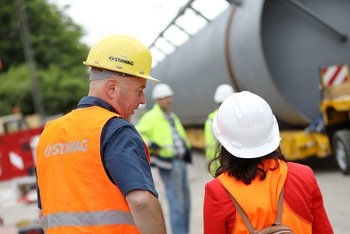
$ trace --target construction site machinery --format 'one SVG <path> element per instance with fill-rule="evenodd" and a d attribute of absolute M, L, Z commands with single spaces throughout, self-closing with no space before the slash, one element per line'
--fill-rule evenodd
<path fill-rule="evenodd" d="M 152 76 L 171 86 L 174 91 L 174 103 L 173 108 L 191 134 L 195 146 L 204 147 L 202 128 L 208 114 L 217 107 L 213 99 L 215 88 L 220 84 L 229 83 L 238 91 L 248 90 L 264 98 L 271 106 L 280 124 L 283 147 L 288 142 L 285 152 L 286 157 L 291 160 L 302 159 L 313 155 L 321 157 L 335 155 L 340 169 L 346 174 L 349 174 L 349 131 L 348 102 L 345 94 L 342 101 L 322 97 L 324 93 L 319 91 L 321 69 L 333 65 L 350 64 L 350 44 L 348 38 L 350 31 L 348 24 L 350 20 L 350 1 L 346 0 L 241 0 L 237 0 L 214 19 L 161 61 L 153 69 Z M 305 130 L 321 117 L 324 119 L 325 128 L 324 132 L 313 132 Z M 152 105 L 151 92 L 153 84 L 146 89 L 147 109 Z M 291 143 L 296 141 L 308 150 L 302 153 Z M 339 118 L 343 119 L 341 124 L 332 124 Z M 311 134 L 316 140 L 309 143 Z M 320 147 L 309 147 L 317 143 Z M 167 34 L 162 32 L 160 38 Z M 291 141 L 287 140 L 287 132 Z M 188 6 L 191 11 L 192 5 Z"/>

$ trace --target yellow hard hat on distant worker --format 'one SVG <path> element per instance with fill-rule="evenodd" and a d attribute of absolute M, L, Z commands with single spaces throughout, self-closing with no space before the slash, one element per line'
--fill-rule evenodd
<path fill-rule="evenodd" d="M 94 45 L 91 49 L 86 60 L 83 64 L 90 66 L 107 70 L 117 72 L 123 73 L 147 79 L 159 81 L 150 76 L 152 60 L 152 57 L 149 49 L 138 40 L 128 35 L 114 34 L 103 38 Z"/>

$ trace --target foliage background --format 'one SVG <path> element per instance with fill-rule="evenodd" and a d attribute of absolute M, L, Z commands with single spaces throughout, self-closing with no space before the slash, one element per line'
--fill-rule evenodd
<path fill-rule="evenodd" d="M 36 63 L 37 75 L 40 84 L 45 112 L 47 116 L 53 115 L 61 113 L 65 113 L 74 108 L 81 97 L 87 94 L 88 88 L 87 68 L 82 63 L 88 53 L 88 46 L 79 41 L 85 33 L 81 27 L 73 22 L 71 18 L 64 14 L 65 8 L 60 9 L 56 6 L 49 3 L 45 0 L 22 0 L 24 9 L 26 10 L 31 42 Z M 2 66 L 0 73 L 0 116 L 12 113 L 13 106 L 21 108 L 23 114 L 33 114 L 35 111 L 32 99 L 31 88 L 31 83 L 28 66 L 26 63 L 21 39 L 20 28 L 20 21 L 17 12 L 17 0 L 0 0 L 0 55 Z"/>

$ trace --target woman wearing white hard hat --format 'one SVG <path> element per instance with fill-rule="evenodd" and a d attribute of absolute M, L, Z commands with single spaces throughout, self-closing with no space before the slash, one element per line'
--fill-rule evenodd
<path fill-rule="evenodd" d="M 213 132 L 218 142 L 216 157 L 211 162 L 219 161 L 219 166 L 214 174 L 214 179 L 206 184 L 205 188 L 204 209 L 204 234 L 239 233 L 251 233 L 255 230 L 260 230 L 278 223 L 277 216 L 277 210 L 281 209 L 281 220 L 283 225 L 297 233 L 333 233 L 332 227 L 328 219 L 323 202 L 322 195 L 311 167 L 286 161 L 279 149 L 280 137 L 278 123 L 268 103 L 262 97 L 247 91 L 233 93 L 221 105 L 213 121 Z M 278 205 L 280 199 L 282 205 Z"/>

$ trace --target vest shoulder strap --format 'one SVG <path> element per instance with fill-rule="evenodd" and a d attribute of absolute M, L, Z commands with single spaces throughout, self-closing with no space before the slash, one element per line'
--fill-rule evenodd
<path fill-rule="evenodd" d="M 232 195 L 228 192 L 231 199 L 234 204 L 236 209 L 240 215 L 250 233 L 255 233 L 254 227 L 252 225 L 249 219 L 246 214 L 238 203 Z M 284 195 L 284 188 L 282 188 L 282 189 L 279 196 L 278 202 L 277 215 L 277 219 L 275 223 L 276 224 L 281 224 L 282 220 L 282 211 Z"/>

